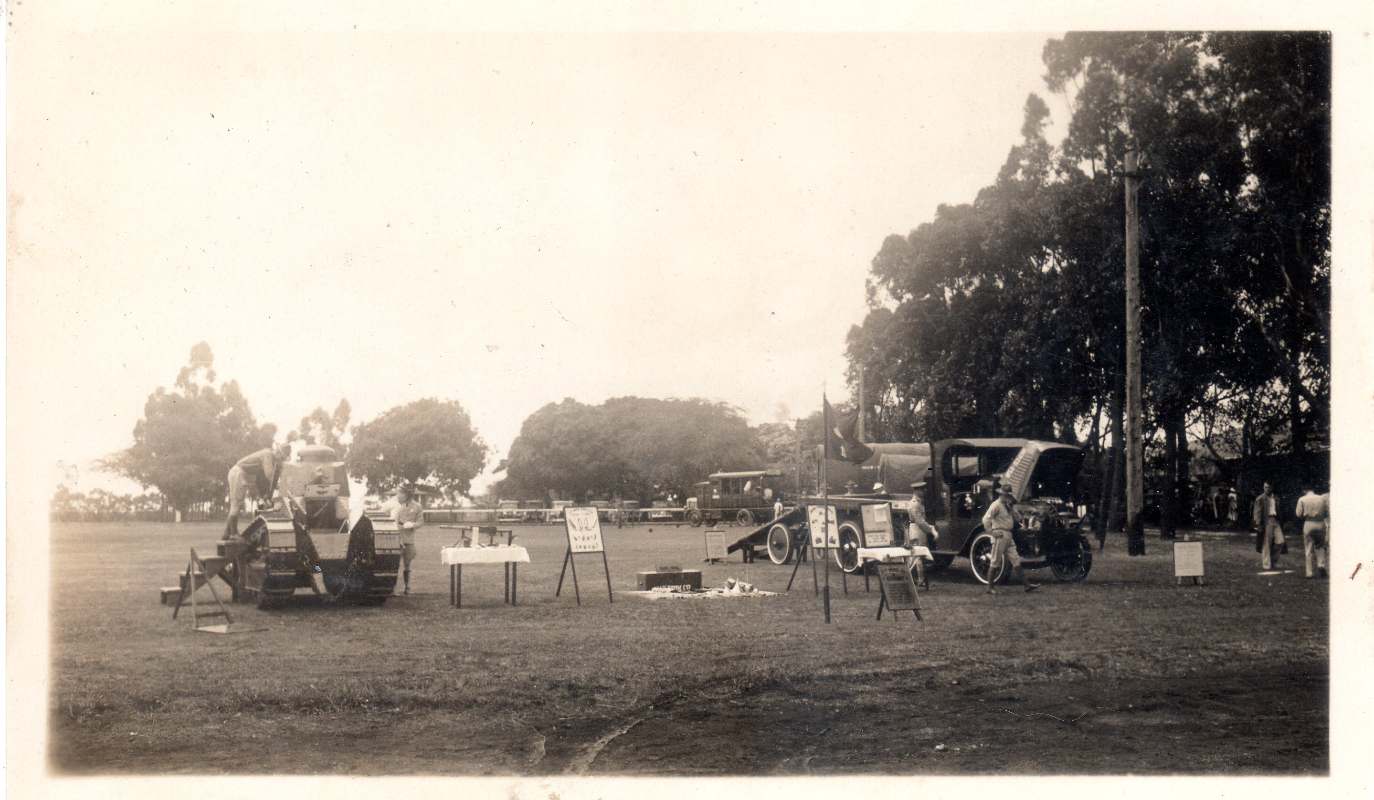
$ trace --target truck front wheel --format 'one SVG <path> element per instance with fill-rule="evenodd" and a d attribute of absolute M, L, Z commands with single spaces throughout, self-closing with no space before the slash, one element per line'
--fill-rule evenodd
<path fill-rule="evenodd" d="M 970 570 L 973 576 L 978 582 L 983 584 L 1004 582 L 1010 570 L 1008 560 L 1003 558 L 995 575 L 990 575 L 992 553 L 995 537 L 991 534 L 985 532 L 980 534 L 973 540 L 968 554 Z"/>

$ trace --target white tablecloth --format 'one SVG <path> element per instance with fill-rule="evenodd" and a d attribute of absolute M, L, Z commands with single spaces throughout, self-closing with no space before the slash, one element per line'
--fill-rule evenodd
<path fill-rule="evenodd" d="M 493 564 L 519 562 L 528 563 L 530 559 L 526 548 L 518 545 L 509 546 L 479 547 L 445 547 L 441 549 L 441 564 L 448 565 Z"/>
<path fill-rule="evenodd" d="M 927 560 L 931 560 L 931 554 L 927 548 L 920 546 L 915 546 L 909 549 L 901 547 L 892 546 L 888 547 L 858 548 L 857 554 L 860 561 L 872 560 L 877 561 L 892 560 L 919 556 Z"/>

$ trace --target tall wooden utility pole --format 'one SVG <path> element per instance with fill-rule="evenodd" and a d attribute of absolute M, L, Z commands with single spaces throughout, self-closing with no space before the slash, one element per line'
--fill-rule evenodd
<path fill-rule="evenodd" d="M 1140 317 L 1141 299 L 1139 276 L 1139 232 L 1137 198 L 1139 179 L 1137 171 L 1137 153 L 1133 144 L 1125 157 L 1125 253 L 1126 383 L 1126 527 L 1129 555 L 1143 555 L 1145 551 L 1142 513 L 1143 509 L 1143 442 L 1142 438 L 1141 337 Z"/>

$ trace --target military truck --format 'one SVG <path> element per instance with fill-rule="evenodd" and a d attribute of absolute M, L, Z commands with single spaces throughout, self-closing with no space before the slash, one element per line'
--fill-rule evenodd
<path fill-rule="evenodd" d="M 262 608 L 282 604 L 302 589 L 330 600 L 345 600 L 379 606 L 394 592 L 400 561 L 401 549 L 399 532 L 389 519 L 363 513 L 351 520 L 349 501 L 350 489 L 345 467 L 331 447 L 314 445 L 300 448 L 297 460 L 282 464 L 277 486 L 281 501 L 259 515 L 242 534 L 250 549 L 244 559 L 239 589 Z"/>

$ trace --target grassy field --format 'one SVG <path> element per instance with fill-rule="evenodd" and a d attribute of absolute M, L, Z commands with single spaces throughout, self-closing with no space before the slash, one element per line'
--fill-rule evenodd
<path fill-rule="evenodd" d="M 647 600 L 632 596 L 636 571 L 667 563 L 702 568 L 707 586 L 734 576 L 781 593 L 791 569 L 766 563 L 702 565 L 701 529 L 639 526 L 606 532 L 615 602 L 608 604 L 599 558 L 579 563 L 583 605 L 553 595 L 564 548 L 561 526 L 518 528 L 533 561 L 520 569 L 520 607 L 503 606 L 499 567 L 465 569 L 464 609 L 452 609 L 438 551 L 456 532 L 431 527 L 421 532 L 414 593 L 378 608 L 328 607 L 308 601 L 276 612 L 236 605 L 239 618 L 267 629 L 234 637 L 196 633 L 157 602 L 157 589 L 184 567 L 189 546 L 211 553 L 219 525 L 54 525 L 51 764 L 62 773 L 608 774 L 1063 773 L 1323 774 L 1327 771 L 1328 585 L 1293 574 L 1259 577 L 1249 540 L 1207 540 L 1207 586 L 1175 586 L 1168 546 L 1151 538 L 1148 557 L 1126 558 L 1122 539 L 1110 540 L 1085 584 L 1046 583 L 1041 592 L 984 595 L 959 561 L 922 595 L 925 622 L 874 620 L 878 596 L 851 578 L 846 596 L 835 581 L 834 624 L 825 626 L 806 570 L 788 595 L 723 600 Z"/>

